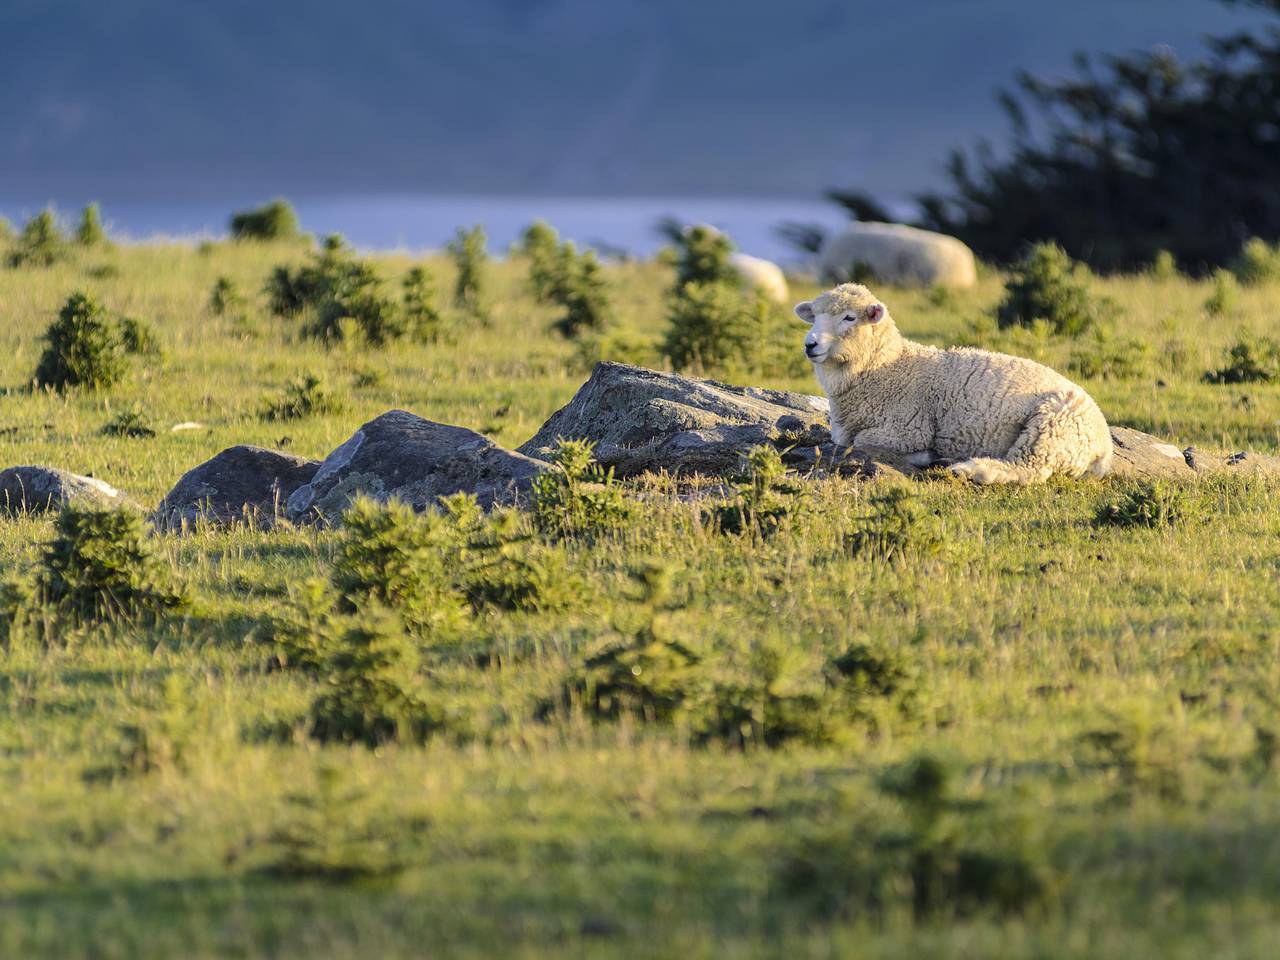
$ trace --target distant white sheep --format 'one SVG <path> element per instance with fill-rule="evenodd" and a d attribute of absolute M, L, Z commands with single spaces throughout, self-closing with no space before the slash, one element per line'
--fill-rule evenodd
<path fill-rule="evenodd" d="M 790 298 L 788 283 L 782 270 L 778 265 L 770 261 L 738 252 L 730 254 L 729 264 L 737 272 L 745 287 L 758 289 L 769 299 L 777 303 L 788 303 Z"/>
<path fill-rule="evenodd" d="M 1109 427 L 1098 406 L 1084 390 L 1043 365 L 1019 357 L 965 348 L 941 350 L 902 338 L 886 308 L 864 285 L 844 284 L 794 308 L 797 315 L 813 325 L 804 347 L 830 403 L 832 438 L 837 445 L 891 451 L 922 467 L 942 460 L 952 472 L 980 484 L 1041 482 L 1053 474 L 1102 476 L 1110 472 L 1113 451 Z"/>
<path fill-rule="evenodd" d="M 819 271 L 823 282 L 836 283 L 859 280 L 858 271 L 863 270 L 880 283 L 907 288 L 937 286 L 966 289 L 976 284 L 976 262 L 972 251 L 956 238 L 899 224 L 857 222 L 826 240 L 819 254 Z"/>

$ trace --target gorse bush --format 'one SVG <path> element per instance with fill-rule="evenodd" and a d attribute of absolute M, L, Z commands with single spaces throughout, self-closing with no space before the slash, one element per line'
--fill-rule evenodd
<path fill-rule="evenodd" d="M 669 326 L 660 350 L 676 369 L 709 370 L 727 368 L 764 374 L 793 373 L 803 357 L 794 340 L 786 335 L 790 326 L 785 310 L 755 292 L 743 293 L 735 283 L 693 284 L 683 287 L 680 295 L 670 298 L 668 312 Z"/>
<path fill-rule="evenodd" d="M 282 199 L 276 199 L 260 207 L 233 213 L 229 225 L 232 238 L 236 240 L 263 241 L 286 240 L 296 238 L 299 233 L 299 223 L 296 213 L 290 204 Z"/>
<path fill-rule="evenodd" d="M 1240 291 L 1238 282 L 1233 274 L 1224 269 L 1217 269 L 1213 276 L 1214 288 L 1212 293 L 1205 303 L 1204 309 L 1209 316 L 1217 318 L 1226 316 L 1234 312 L 1238 304 Z"/>
<path fill-rule="evenodd" d="M 51 210 L 44 210 L 29 220 L 24 226 L 8 255 L 10 266 L 17 268 L 30 266 L 41 267 L 51 266 L 67 256 L 67 243 L 58 226 L 55 216 Z"/>
<path fill-rule="evenodd" d="M 571 242 L 562 246 L 556 261 L 556 272 L 549 295 L 550 301 L 561 308 L 562 314 L 552 323 L 552 329 L 566 339 L 574 339 L 585 331 L 600 332 L 609 322 L 610 306 L 607 287 L 600 265 L 592 251 L 586 251 L 579 255 Z"/>
<path fill-rule="evenodd" d="M 591 536 L 617 528 L 628 520 L 632 511 L 613 475 L 612 468 L 603 468 L 592 459 L 594 444 L 587 441 L 562 439 L 551 457 L 552 468 L 535 478 L 532 489 L 531 504 L 533 522 L 539 532 L 554 540 L 568 537 Z"/>
<path fill-rule="evenodd" d="M 738 276 L 728 259 L 734 250 L 733 244 L 727 235 L 707 225 L 692 225 L 672 235 L 676 245 L 676 285 L 675 290 L 677 297 L 691 284 L 703 285 L 714 284 L 737 284 Z"/>
<path fill-rule="evenodd" d="M 156 356 L 160 354 L 160 349 L 158 341 L 153 329 L 147 322 L 139 318 L 130 316 L 123 316 L 118 319 L 121 341 L 127 354 L 137 355 Z"/>
<path fill-rule="evenodd" d="M 1114 380 L 1133 380 L 1148 374 L 1152 364 L 1151 347 L 1146 341 L 1135 338 L 1118 338 L 1099 325 L 1094 331 L 1092 338 L 1088 345 L 1074 351 L 1068 362 L 1068 370 L 1084 378 Z"/>
<path fill-rule="evenodd" d="M 1224 365 L 1216 370 L 1206 372 L 1202 379 L 1207 383 L 1220 384 L 1269 383 L 1280 379 L 1280 343 L 1273 338 L 1244 335 L 1228 348 Z"/>
<path fill-rule="evenodd" d="M 1140 483 L 1101 504 L 1095 518 L 1095 523 L 1100 526 L 1139 527 L 1166 527 L 1180 524 L 1193 516 L 1198 510 L 1190 495 L 1183 489 L 1156 481 Z"/>
<path fill-rule="evenodd" d="M 1042 243 L 1033 246 L 1014 270 L 1005 287 L 1005 297 L 995 312 L 999 328 L 1014 326 L 1031 326 L 1038 320 L 1046 321 L 1057 334 L 1074 337 L 1091 328 L 1099 320 L 1100 306 L 1093 298 L 1090 288 L 1091 275 L 1087 267 L 1074 261 L 1056 244 Z"/>
<path fill-rule="evenodd" d="M 435 305 L 436 291 L 434 281 L 425 267 L 415 266 L 409 270 L 402 282 L 402 302 L 403 324 L 409 336 L 422 343 L 437 343 L 443 334 L 443 320 L 440 312 Z"/>
<path fill-rule="evenodd" d="M 339 412 L 344 408 L 341 400 L 330 392 L 323 381 L 317 374 L 307 372 L 288 382 L 279 397 L 264 400 L 259 416 L 266 421 L 286 421 Z"/>
<path fill-rule="evenodd" d="M 76 622 L 95 622 L 154 614 L 184 604 L 185 596 L 169 571 L 151 551 L 140 515 L 127 509 L 107 509 L 69 504 L 59 512 L 55 525 L 55 537 L 45 548 L 36 583 L 38 599 Z"/>
<path fill-rule="evenodd" d="M 764 536 L 775 533 L 793 513 L 800 486 L 787 478 L 787 470 L 778 451 L 773 446 L 755 446 L 744 456 L 744 469 L 735 480 L 736 496 L 730 501 L 704 511 L 704 519 L 711 521 L 717 530 L 734 535 L 754 530 Z"/>
<path fill-rule="evenodd" d="M 484 316 L 485 275 L 489 257 L 486 248 L 487 239 L 484 230 L 479 224 L 468 230 L 459 229 L 447 248 L 455 263 L 456 275 L 453 298 L 454 305 L 478 317 Z"/>
<path fill-rule="evenodd" d="M 1280 244 L 1272 245 L 1255 236 L 1244 243 L 1238 257 L 1232 267 L 1233 274 L 1240 283 L 1246 286 L 1253 286 L 1280 281 Z"/>
<path fill-rule="evenodd" d="M 918 497 L 902 487 L 895 487 L 869 498 L 870 512 L 861 518 L 854 530 L 843 536 L 844 547 L 852 557 L 865 557 L 885 562 L 895 562 L 910 558 L 926 558 L 941 552 L 944 541 L 936 519 L 919 505 Z"/>
<path fill-rule="evenodd" d="M 150 438 L 156 436 L 156 431 L 149 420 L 143 412 L 140 404 L 135 403 L 132 407 L 122 410 L 109 420 L 102 430 L 103 435 L 110 436 L 136 438 Z"/>
<path fill-rule="evenodd" d="M 547 304 L 552 303 L 552 295 L 557 280 L 561 245 L 557 232 L 545 222 L 539 220 L 528 226 L 521 235 L 517 251 L 529 260 L 528 282 L 530 291 L 537 302 Z"/>
<path fill-rule="evenodd" d="M 44 335 L 47 345 L 38 363 L 35 378 L 38 385 L 60 389 L 83 386 L 92 389 L 109 387 L 119 381 L 125 373 L 127 348 L 120 322 L 97 301 L 82 292 L 70 297 Z"/>
<path fill-rule="evenodd" d="M 225 276 L 219 276 L 216 280 L 209 297 L 209 309 L 216 316 L 223 316 L 240 313 L 247 308 L 247 300 L 236 284 L 229 278 Z"/>
<path fill-rule="evenodd" d="M 326 237 L 319 252 L 312 255 L 310 262 L 292 271 L 285 267 L 276 267 L 264 287 L 272 314 L 285 317 L 309 311 L 312 319 L 302 328 L 305 334 L 328 343 L 336 343 L 356 338 L 375 346 L 400 338 L 407 332 L 406 318 L 385 292 L 382 280 L 371 263 L 355 258 L 338 235 Z"/>
<path fill-rule="evenodd" d="M 95 203 L 90 203 L 83 210 L 74 234 L 76 243 L 81 246 L 91 248 L 108 246 L 110 242 L 101 220 L 100 207 Z"/>

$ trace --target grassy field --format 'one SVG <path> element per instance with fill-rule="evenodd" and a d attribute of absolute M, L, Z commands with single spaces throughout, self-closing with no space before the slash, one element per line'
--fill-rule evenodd
<path fill-rule="evenodd" d="M 343 544 L 341 531 L 238 529 L 153 538 L 163 568 L 186 587 L 191 604 L 152 623 L 65 626 L 44 636 L 13 630 L 0 660 L 0 956 L 115 957 L 706 956 L 1265 957 L 1280 940 L 1280 823 L 1275 756 L 1280 725 L 1280 482 L 1242 479 L 1188 490 L 1182 522 L 1148 529 L 1095 524 L 1098 508 L 1124 492 L 1116 482 L 1057 482 L 1031 489 L 976 489 L 941 478 L 912 485 L 918 517 L 902 557 L 891 562 L 855 546 L 879 488 L 846 480 L 804 481 L 777 532 L 718 533 L 695 505 L 636 486 L 633 518 L 611 534 L 536 545 L 559 581 L 544 585 L 545 602 L 514 610 L 484 604 L 457 626 L 415 635 L 413 688 L 431 708 L 432 736 L 376 747 L 318 742 L 307 723 L 328 678 L 279 662 L 273 620 L 296 603 L 307 579 L 328 577 Z M 586 378 L 576 347 L 546 332 L 554 311 L 532 303 L 519 259 L 490 266 L 489 326 L 449 313 L 447 343 L 333 350 L 298 336 L 298 321 L 270 318 L 257 294 L 272 267 L 305 259 L 297 245 L 173 244 L 84 252 L 50 268 L 0 269 L 0 466 L 42 463 L 104 478 L 150 508 L 187 469 L 233 443 L 259 443 L 320 459 L 364 421 L 392 407 L 479 430 L 511 447 L 524 441 Z M 1083 380 L 1111 420 L 1209 449 L 1280 451 L 1280 386 L 1201 383 L 1241 331 L 1273 328 L 1280 286 L 1247 287 L 1224 315 L 1206 313 L 1212 283 L 1141 276 L 1094 281 L 1111 305 L 1113 336 L 1147 342 L 1151 362 L 1132 379 Z M 152 324 L 162 353 L 133 361 L 126 382 L 100 393 L 30 391 L 43 331 L 75 289 Z M 975 290 L 946 296 L 881 289 L 904 333 L 934 343 L 983 342 L 1064 366 L 1091 342 L 995 333 L 983 320 L 1001 297 L 1003 277 L 988 272 Z M 638 664 L 690 698 L 676 711 L 607 711 L 574 685 L 601 641 L 648 644 Z M 673 271 L 656 262 L 607 267 L 618 327 L 656 337 Z M 304 371 L 321 375 L 342 411 L 281 423 L 260 418 L 263 403 Z M 53 521 L 22 517 L 0 522 L 0 563 L 7 575 L 37 568 Z M 214 316 L 207 304 L 216 277 L 226 275 L 254 297 L 245 318 Z M 158 431 L 152 438 L 103 436 L 108 420 L 136 404 Z M 670 589 L 644 589 L 633 572 L 659 561 Z M 446 258 L 428 258 L 445 306 L 454 268 Z M 416 261 L 386 254 L 376 264 L 394 282 Z M 759 380 L 816 393 L 810 375 Z"/>

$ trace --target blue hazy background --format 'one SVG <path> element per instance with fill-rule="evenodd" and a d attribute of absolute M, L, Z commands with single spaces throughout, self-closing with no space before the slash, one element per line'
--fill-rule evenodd
<path fill-rule="evenodd" d="M 1165 44 L 1187 59 L 1203 53 L 1201 38 L 1252 22 L 1250 16 L 1210 0 L 901 0 L 894 3 L 826 0 L 483 0 L 344 2 L 128 0 L 0 0 L 0 213 L 16 220 L 51 202 L 66 212 L 97 199 L 116 228 L 130 235 L 220 233 L 229 210 L 281 194 L 298 205 L 305 227 L 319 233 L 338 230 L 363 247 L 438 246 L 458 224 L 483 221 L 499 247 L 534 216 L 545 217 L 575 239 L 645 251 L 658 243 L 652 224 L 660 214 L 718 222 L 755 253 L 782 254 L 771 228 L 782 219 L 839 223 L 841 213 L 821 200 L 828 186 L 863 190 L 902 210 L 916 192 L 941 187 L 947 151 L 985 136 L 999 142 L 1005 126 L 992 94 L 1020 69 L 1051 76 L 1068 70 L 1074 50 L 1122 52 Z"/>

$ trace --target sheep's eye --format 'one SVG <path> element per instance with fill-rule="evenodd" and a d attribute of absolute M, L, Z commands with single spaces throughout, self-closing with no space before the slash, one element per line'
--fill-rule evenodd
<path fill-rule="evenodd" d="M 855 322 L 856 318 L 851 315 L 846 315 L 842 318 L 843 322 L 850 323 Z"/>

